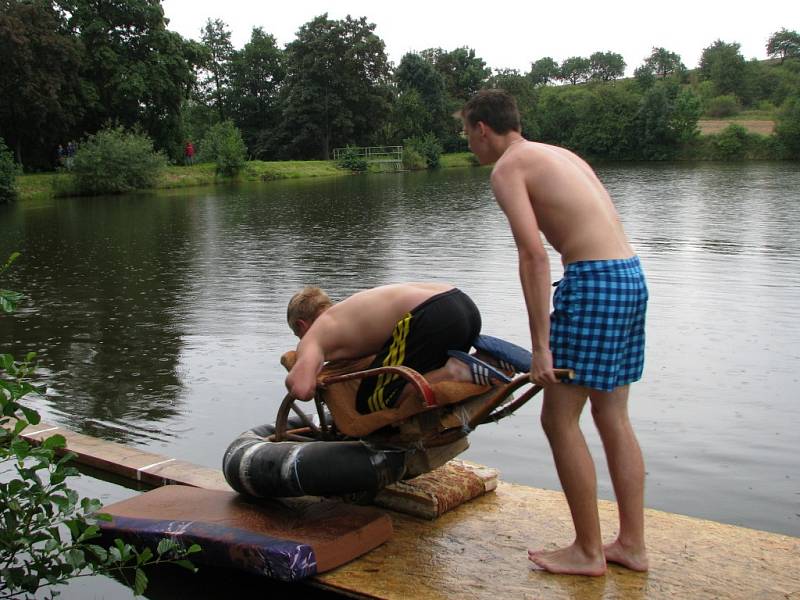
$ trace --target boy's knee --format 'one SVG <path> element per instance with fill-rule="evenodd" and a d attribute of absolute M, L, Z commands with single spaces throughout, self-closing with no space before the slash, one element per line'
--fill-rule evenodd
<path fill-rule="evenodd" d="M 565 415 L 553 410 L 548 410 L 544 409 L 541 413 L 540 418 L 540 422 L 543 430 L 547 436 L 556 435 L 564 429 L 573 425 L 572 420 Z"/>

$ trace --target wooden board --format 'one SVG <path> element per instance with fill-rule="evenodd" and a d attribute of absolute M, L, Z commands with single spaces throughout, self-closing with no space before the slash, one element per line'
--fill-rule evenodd
<path fill-rule="evenodd" d="M 67 449 L 77 455 L 77 462 L 136 481 L 155 486 L 178 484 L 209 489 L 232 491 L 227 483 L 221 470 L 200 466 L 189 462 L 77 433 L 66 428 L 45 423 L 29 427 L 23 432 L 22 437 L 33 443 L 38 443 L 50 436 L 58 434 L 65 437 Z"/>
<path fill-rule="evenodd" d="M 233 492 L 210 490 L 178 485 L 168 485 L 102 508 L 104 512 L 112 515 L 113 521 L 100 523 L 104 534 L 111 538 L 119 537 L 138 546 L 147 545 L 155 548 L 161 538 L 171 538 L 187 547 L 195 543 L 202 547 L 202 552 L 191 557 L 197 563 L 221 567 L 230 567 L 284 581 L 297 581 L 335 568 L 373 549 L 386 541 L 392 534 L 391 519 L 378 509 L 350 505 L 338 502 L 307 499 L 294 499 L 287 501 L 250 501 Z"/>

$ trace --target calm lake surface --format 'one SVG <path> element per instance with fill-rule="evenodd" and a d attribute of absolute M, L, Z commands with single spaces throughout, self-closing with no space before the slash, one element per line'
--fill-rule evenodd
<path fill-rule="evenodd" d="M 193 189 L 131 196 L 27 202 L 0 208 L 0 259 L 17 250 L 23 254 L 1 286 L 26 293 L 27 300 L 15 315 L 0 317 L 2 351 L 38 351 L 48 394 L 36 405 L 45 419 L 85 433 L 218 468 L 229 441 L 251 426 L 272 421 L 284 392 L 280 355 L 297 343 L 285 322 L 285 306 L 292 293 L 305 284 L 319 284 L 336 300 L 369 286 L 412 280 L 451 281 L 473 297 L 483 314 L 483 331 L 529 347 L 526 314 L 517 275 L 515 247 L 506 223 L 490 192 L 488 169 L 455 169 L 432 173 L 394 174 Z M 800 357 L 800 172 L 797 162 L 796 163 L 674 164 L 603 166 L 597 171 L 615 199 L 627 231 L 643 261 L 651 291 L 644 379 L 632 388 L 631 413 L 644 452 L 648 474 L 646 502 L 649 507 L 798 536 L 800 532 L 800 412 L 798 388 Z M 471 447 L 462 457 L 500 469 L 503 480 L 560 490 L 547 442 L 538 422 L 539 398 L 499 424 L 482 426 L 470 436 Z M 596 460 L 601 497 L 613 499 L 599 439 L 587 414 L 583 425 Z M 560 279 L 561 266 L 552 255 L 553 279 Z M 94 492 L 113 501 L 120 492 Z"/>

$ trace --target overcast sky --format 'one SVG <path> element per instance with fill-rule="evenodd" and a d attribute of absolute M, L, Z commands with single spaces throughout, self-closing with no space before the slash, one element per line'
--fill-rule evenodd
<path fill-rule="evenodd" d="M 396 65 L 406 52 L 438 47 L 448 50 L 463 46 L 472 47 L 491 69 L 512 68 L 528 72 L 531 62 L 548 55 L 558 62 L 572 56 L 588 56 L 596 51 L 611 51 L 624 55 L 629 76 L 658 45 L 679 54 L 687 68 L 696 68 L 703 49 L 718 39 L 728 42 L 739 42 L 744 58 L 766 58 L 765 46 L 770 35 L 783 27 L 797 31 L 800 27 L 800 10 L 797 0 L 776 0 L 758 3 L 736 1 L 674 0 L 651 2 L 644 0 L 557 0 L 544 3 L 531 0 L 503 2 L 463 0 L 456 2 L 408 0 L 389 2 L 382 0 L 348 0 L 344 1 L 294 0 L 275 2 L 240 0 L 162 0 L 170 29 L 188 38 L 199 39 L 201 29 L 208 18 L 221 19 L 229 26 L 234 46 L 240 49 L 249 39 L 252 28 L 259 26 L 274 36 L 281 47 L 292 41 L 301 25 L 326 12 L 331 19 L 363 16 L 376 25 L 375 33 L 383 39 L 388 57 Z"/>

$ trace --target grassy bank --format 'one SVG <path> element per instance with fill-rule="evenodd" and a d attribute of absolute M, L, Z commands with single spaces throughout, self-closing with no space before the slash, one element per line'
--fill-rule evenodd
<path fill-rule="evenodd" d="M 467 167 L 478 166 L 477 160 L 471 152 L 459 152 L 461 153 L 442 154 L 440 157 L 440 168 Z"/>
<path fill-rule="evenodd" d="M 348 171 L 339 169 L 333 161 L 276 161 L 272 162 L 256 161 L 248 161 L 235 179 L 241 181 L 272 181 L 286 179 L 338 176 L 349 175 Z M 215 174 L 215 166 L 212 162 L 187 167 L 183 166 L 171 166 L 164 170 L 160 177 L 155 189 L 189 187 L 214 184 L 221 181 L 229 182 L 230 178 L 221 178 Z"/>
<path fill-rule="evenodd" d="M 699 161 L 710 160 L 737 160 L 746 159 L 767 160 L 779 158 L 780 151 L 775 137 L 764 133 L 757 127 L 748 127 L 746 122 L 735 119 L 706 120 L 706 128 L 700 127 L 701 135 L 681 151 L 674 159 Z M 338 168 L 334 161 L 248 161 L 234 181 L 269 181 L 300 178 L 346 176 L 353 175 L 349 170 Z M 169 189 L 213 185 L 224 182 L 229 184 L 232 179 L 217 176 L 213 162 L 188 166 L 169 166 L 162 171 L 153 189 Z M 75 195 L 70 190 L 70 177 L 62 173 L 21 174 L 17 179 L 20 201 Z M 476 160 L 470 151 L 440 155 L 440 168 L 461 168 L 478 166 Z M 725 132 L 725 127 L 732 124 L 742 125 L 745 131 L 737 133 Z M 394 167 L 382 169 L 377 165 L 371 165 L 369 173 L 379 173 L 385 170 L 394 172 Z M 772 121 L 761 121 L 772 126 Z"/>
<path fill-rule="evenodd" d="M 334 161 L 249 161 L 235 179 L 239 181 L 272 181 L 284 179 L 319 177 L 346 176 L 351 175 L 350 171 L 338 168 Z M 223 178 L 216 175 L 214 163 L 205 163 L 189 166 L 170 166 L 163 170 L 153 189 L 169 189 L 211 185 L 222 182 L 231 182 L 230 178 Z M 20 200 L 43 199 L 71 195 L 69 189 L 69 176 L 61 173 L 22 174 L 17 180 Z M 470 152 L 445 154 L 440 157 L 441 168 L 468 167 L 475 165 Z"/>
<path fill-rule="evenodd" d="M 277 161 L 273 162 L 249 161 L 235 179 L 241 181 L 271 181 L 285 179 L 338 176 L 350 175 L 348 171 L 337 168 L 333 161 Z M 213 162 L 188 166 L 170 166 L 162 171 L 156 184 L 153 189 L 168 189 L 212 185 L 222 182 L 231 182 L 230 178 L 223 178 L 216 175 Z M 24 174 L 17 178 L 20 200 L 29 200 L 71 195 L 69 191 L 69 176 L 61 173 Z"/>

